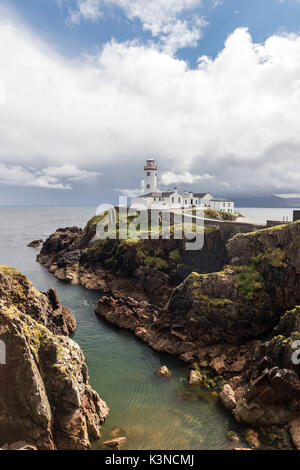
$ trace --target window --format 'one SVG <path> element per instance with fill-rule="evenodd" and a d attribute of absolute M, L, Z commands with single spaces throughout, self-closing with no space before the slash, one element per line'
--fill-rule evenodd
<path fill-rule="evenodd" d="M 150 184 L 147 184 L 147 189 L 150 189 Z"/>
<path fill-rule="evenodd" d="M 193 199 L 191 199 L 191 203 L 193 206 Z"/>
<path fill-rule="evenodd" d="M 154 197 L 154 201 L 156 201 L 156 197 Z"/>
<path fill-rule="evenodd" d="M 172 198 L 172 203 L 176 202 L 175 201 L 175 198 L 173 196 Z"/>
<path fill-rule="evenodd" d="M 187 200 L 185 200 L 185 204 L 187 204 Z"/>
<path fill-rule="evenodd" d="M 148 170 L 147 175 L 148 176 L 150 176 L 150 172 Z"/>
<path fill-rule="evenodd" d="M 179 204 L 181 202 L 181 198 L 179 196 L 178 201 Z"/>
<path fill-rule="evenodd" d="M 159 201 L 161 201 L 161 197 L 159 197 Z"/>

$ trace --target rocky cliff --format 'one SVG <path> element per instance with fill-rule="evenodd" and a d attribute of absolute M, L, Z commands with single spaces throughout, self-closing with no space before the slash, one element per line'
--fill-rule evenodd
<path fill-rule="evenodd" d="M 92 219 L 83 232 L 74 229 L 58 232 L 50 237 L 43 247 L 38 259 L 58 276 L 68 280 L 68 272 L 77 264 L 77 282 L 95 287 L 95 279 L 100 279 L 98 287 L 108 294 L 100 299 L 96 307 L 96 312 L 115 324 L 128 329 L 156 350 L 176 354 L 212 379 L 205 381 L 218 384 L 222 403 L 241 421 L 257 425 L 291 425 L 295 445 L 299 446 L 300 410 L 300 366 L 292 362 L 294 340 L 299 339 L 300 271 L 300 222 L 246 233 L 238 233 L 240 226 L 232 224 L 207 229 L 204 248 L 199 252 L 185 253 L 180 240 L 101 241 L 95 239 L 97 219 Z M 59 248 L 55 248 L 56 238 Z"/>
<path fill-rule="evenodd" d="M 0 339 L 3 347 L 0 370 L 0 447 L 7 448 L 66 449 L 84 449 L 90 446 L 90 441 L 100 437 L 100 427 L 108 412 L 107 406 L 95 391 L 90 387 L 87 367 L 79 346 L 66 335 L 75 329 L 76 323 L 70 311 L 61 305 L 54 290 L 44 294 L 37 291 L 28 279 L 19 272 L 9 267 L 0 266 Z M 14 445 L 17 441 L 22 441 L 21 445 Z"/>
<path fill-rule="evenodd" d="M 240 231 L 254 230 L 256 228 L 247 224 L 221 223 L 205 227 L 204 247 L 197 251 L 186 251 L 184 246 L 185 240 L 174 239 L 171 235 L 171 240 L 153 239 L 141 239 L 113 240 L 109 239 L 101 240 L 97 239 L 97 225 L 101 217 L 95 216 L 88 223 L 84 230 L 74 227 L 59 229 L 46 240 L 37 259 L 40 263 L 44 265 L 59 279 L 76 284 L 80 284 L 89 289 L 98 290 L 120 298 L 125 296 L 130 292 L 132 297 L 138 300 L 149 300 L 153 303 L 162 306 L 168 299 L 174 287 L 184 280 L 191 272 L 208 273 L 220 270 L 229 260 L 225 243 L 236 233 Z M 174 230 L 172 225 L 171 234 Z"/>
<path fill-rule="evenodd" d="M 230 239 L 227 245 L 229 264 L 220 272 L 205 274 L 191 273 L 186 280 L 174 289 L 168 301 L 162 309 L 129 298 L 117 299 L 104 297 L 99 300 L 96 311 L 110 321 L 135 332 L 137 336 L 156 349 L 179 355 L 188 362 L 194 362 L 226 380 L 221 393 L 223 404 L 233 412 L 238 420 L 258 425 L 285 424 L 290 423 L 294 433 L 295 444 L 299 438 L 300 400 L 300 367 L 292 362 L 294 341 L 300 340 L 300 307 L 292 308 L 299 304 L 300 260 L 300 222 L 246 234 L 239 234 Z"/>

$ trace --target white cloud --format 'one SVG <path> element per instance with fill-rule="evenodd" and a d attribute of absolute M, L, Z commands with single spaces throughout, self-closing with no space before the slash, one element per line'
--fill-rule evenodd
<path fill-rule="evenodd" d="M 104 16 L 108 9 L 114 6 L 120 8 L 130 20 L 137 19 L 141 21 L 144 30 L 149 31 L 153 38 L 159 38 L 161 44 L 167 52 L 172 53 L 180 48 L 197 45 L 198 40 L 202 37 L 202 30 L 208 23 L 194 11 L 202 5 L 202 0 L 95 0 L 76 0 L 78 8 L 69 10 L 70 14 L 68 21 L 72 24 L 79 24 L 81 20 L 97 21 L 99 18 Z"/>
<path fill-rule="evenodd" d="M 156 155 L 161 172 L 170 172 L 180 175 L 188 172 L 194 175 L 215 175 L 214 179 L 198 181 L 197 188 L 219 194 L 224 191 L 224 182 L 230 185 L 226 194 L 267 192 L 288 194 L 298 192 L 300 173 L 300 143 L 299 126 L 300 104 L 300 36 L 272 36 L 263 44 L 254 44 L 246 29 L 237 29 L 227 40 L 224 48 L 214 60 L 207 58 L 200 61 L 198 70 L 190 69 L 186 63 L 151 46 L 112 42 L 105 45 L 99 56 L 80 59 L 71 63 L 64 60 L 17 23 L 0 18 L 0 79 L 6 83 L 6 104 L 0 107 L 0 159 L 7 167 L 44 168 L 43 178 L 57 178 L 59 182 L 48 181 L 48 185 L 58 184 L 69 185 L 69 181 L 53 174 L 53 167 L 73 165 L 90 172 L 105 172 L 107 184 L 113 187 L 135 187 L 145 158 Z"/>
<path fill-rule="evenodd" d="M 79 169 L 76 165 L 72 164 L 66 164 L 62 166 L 50 166 L 42 170 L 42 173 L 47 176 L 56 177 L 66 177 L 70 181 L 83 181 L 90 180 L 102 175 L 100 172 L 95 172 L 84 170 Z"/>
<path fill-rule="evenodd" d="M 288 194 L 275 194 L 275 196 L 285 199 L 296 198 L 300 198 L 300 193 L 290 193 Z"/>
<path fill-rule="evenodd" d="M 69 17 L 68 21 L 72 24 L 79 24 L 82 19 L 93 21 L 97 20 L 103 16 L 102 9 L 101 10 L 102 4 L 101 6 L 102 0 L 77 0 L 77 9 L 69 8 Z"/>
<path fill-rule="evenodd" d="M 162 184 L 167 186 L 171 184 L 182 183 L 190 184 L 194 184 L 201 181 L 206 181 L 211 180 L 215 177 L 214 176 L 207 174 L 199 175 L 190 173 L 189 171 L 186 171 L 180 174 L 177 174 L 173 172 L 169 171 L 165 172 L 161 175 L 161 182 Z"/>
<path fill-rule="evenodd" d="M 85 170 L 80 170 L 74 165 L 67 164 L 60 167 L 49 167 L 39 170 L 32 168 L 27 169 L 19 165 L 7 165 L 0 163 L 0 183 L 9 185 L 22 186 L 37 187 L 51 189 L 68 190 L 72 189 L 71 182 L 84 181 L 93 179 L 100 175 L 100 173 L 94 172 L 89 172 Z"/>
<path fill-rule="evenodd" d="M 59 182 L 56 178 L 49 176 L 41 175 L 39 171 L 37 171 L 26 169 L 21 166 L 11 165 L 13 166 L 7 166 L 0 163 L 0 183 L 3 184 L 21 186 L 37 187 L 49 189 L 58 189 L 62 190 L 71 189 L 70 185 L 65 185 Z"/>

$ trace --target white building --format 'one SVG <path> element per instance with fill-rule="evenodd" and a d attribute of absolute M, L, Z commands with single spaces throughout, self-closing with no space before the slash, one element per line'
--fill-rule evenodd
<path fill-rule="evenodd" d="M 146 194 L 132 199 L 131 205 L 137 207 L 140 205 L 145 206 L 150 209 L 165 209 L 172 208 L 170 209 L 191 208 L 195 207 L 202 208 L 210 208 L 222 212 L 234 213 L 234 202 L 226 199 L 219 199 L 215 198 L 209 193 L 195 193 L 186 191 L 180 192 L 176 187 L 172 190 L 164 191 L 159 190 L 157 186 L 157 166 L 154 159 L 148 159 L 144 167 L 144 177 Z"/>

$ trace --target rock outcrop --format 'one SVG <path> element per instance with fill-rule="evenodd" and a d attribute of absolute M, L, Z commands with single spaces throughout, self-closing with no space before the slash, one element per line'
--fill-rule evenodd
<path fill-rule="evenodd" d="M 47 293 L 41 293 L 36 290 L 32 284 L 26 277 L 16 270 L 7 266 L 0 266 L 0 306 L 8 308 L 11 306 L 17 305 L 20 312 L 30 315 L 35 320 L 46 327 L 55 334 L 62 334 L 66 335 L 76 330 L 76 321 L 74 317 L 68 309 L 60 304 L 54 289 L 50 289 Z"/>
<path fill-rule="evenodd" d="M 239 420 L 244 422 L 265 425 L 284 424 L 300 416 L 300 365 L 293 358 L 297 344 L 299 350 L 300 342 L 296 343 L 300 338 L 300 331 L 296 329 L 300 319 L 300 306 L 286 313 L 281 319 L 269 340 L 257 345 L 249 359 L 242 381 L 238 382 L 233 385 L 236 406 L 234 410 L 235 417 Z"/>
<path fill-rule="evenodd" d="M 84 449 L 90 446 L 90 441 L 100 437 L 100 427 L 108 412 L 107 405 L 89 385 L 88 371 L 80 347 L 66 335 L 75 328 L 75 321 L 71 313 L 60 305 L 55 291 L 50 290 L 48 294 L 39 293 L 25 276 L 12 268 L 0 266 L 0 341 L 5 347 L 0 368 L 0 407 L 0 447 L 4 449 L 21 448 L 36 448 L 40 450 L 49 449 Z M 21 441 L 25 444 L 16 446 Z"/>
<path fill-rule="evenodd" d="M 129 294 L 137 300 L 147 300 L 154 304 L 162 306 L 168 299 L 174 287 L 184 280 L 192 272 L 207 273 L 220 270 L 229 261 L 226 244 L 229 238 L 239 231 L 254 230 L 254 226 L 245 224 L 223 223 L 205 227 L 205 236 L 203 249 L 196 251 L 185 251 L 185 241 L 173 238 L 169 240 L 155 239 L 115 239 L 98 240 L 97 225 L 102 218 L 96 215 L 88 223 L 84 230 L 74 227 L 59 229 L 46 240 L 37 259 L 42 264 L 59 279 L 75 284 L 80 284 L 89 289 L 102 291 L 115 297 L 125 297 Z"/>
<path fill-rule="evenodd" d="M 27 246 L 31 248 L 40 248 L 42 244 L 45 241 L 42 239 L 38 239 L 40 240 L 34 240 L 28 243 Z"/>
<path fill-rule="evenodd" d="M 295 420 L 300 413 L 300 365 L 292 360 L 294 356 L 293 345 L 300 340 L 300 307 L 285 311 L 300 303 L 300 222 L 247 234 L 237 235 L 228 242 L 227 248 L 230 264 L 218 273 L 204 274 L 192 273 L 174 290 L 164 308 L 157 308 L 152 305 L 140 303 L 130 298 L 122 299 L 100 298 L 95 311 L 116 324 L 129 329 L 155 349 L 179 355 L 188 362 L 196 361 L 211 369 L 217 375 L 224 374 L 230 378 L 221 391 L 221 399 L 225 407 L 233 412 L 237 420 L 256 425 L 283 425 Z"/>

